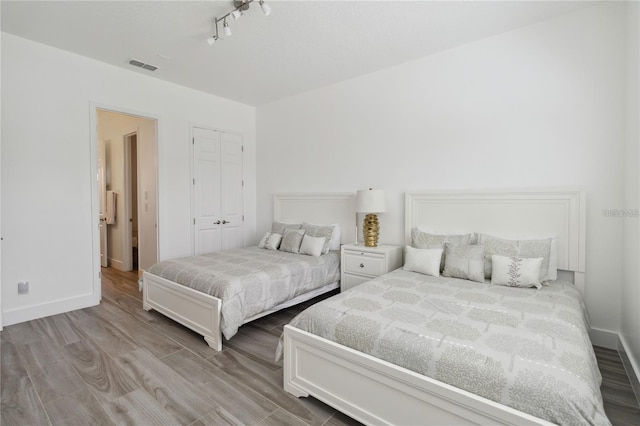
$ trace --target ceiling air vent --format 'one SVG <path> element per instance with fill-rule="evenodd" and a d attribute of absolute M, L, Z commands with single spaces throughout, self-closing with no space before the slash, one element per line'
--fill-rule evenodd
<path fill-rule="evenodd" d="M 150 71 L 154 71 L 158 69 L 157 67 L 149 64 L 146 64 L 137 60 L 133 59 L 132 58 L 129 62 L 129 64 L 134 66 L 142 68 Z"/>

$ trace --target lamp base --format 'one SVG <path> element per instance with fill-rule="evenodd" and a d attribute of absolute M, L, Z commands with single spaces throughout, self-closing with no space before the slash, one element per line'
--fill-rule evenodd
<path fill-rule="evenodd" d="M 366 247 L 377 247 L 378 240 L 379 234 L 379 225 L 378 218 L 376 214 L 370 213 L 365 216 L 363 223 L 363 236 L 364 242 Z"/>

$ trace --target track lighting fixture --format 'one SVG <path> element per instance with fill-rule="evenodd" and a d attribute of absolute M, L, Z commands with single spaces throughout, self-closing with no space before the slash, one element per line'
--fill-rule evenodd
<path fill-rule="evenodd" d="M 271 12 L 271 8 L 264 0 L 260 0 L 259 3 L 263 12 L 266 15 L 264 16 L 269 16 Z"/>
<path fill-rule="evenodd" d="M 230 12 L 219 18 L 214 18 L 215 34 L 207 38 L 207 42 L 211 47 L 220 38 L 218 35 L 218 23 L 222 21 L 223 25 L 223 32 L 225 36 L 232 36 L 231 28 L 225 19 L 230 16 L 236 21 L 243 16 L 243 11 L 248 10 L 250 5 L 254 0 L 233 0 L 234 9 Z M 271 15 L 271 7 L 263 0 L 259 0 L 260 6 L 265 16 Z"/>
<path fill-rule="evenodd" d="M 223 31 L 226 37 L 227 36 L 231 36 L 232 34 L 231 30 L 227 22 L 226 21 L 226 17 L 223 22 Z"/>

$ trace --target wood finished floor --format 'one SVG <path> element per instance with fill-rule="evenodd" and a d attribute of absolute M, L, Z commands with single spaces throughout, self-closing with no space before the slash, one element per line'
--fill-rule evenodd
<path fill-rule="evenodd" d="M 202 337 L 156 313 L 142 310 L 136 275 L 103 268 L 103 300 L 99 306 L 9 326 L 0 333 L 1 357 L 1 425 L 175 424 L 204 426 L 211 425 L 357 425 L 355 421 L 313 398 L 295 398 L 282 390 L 282 365 L 272 360 L 283 325 L 313 301 L 268 316 L 242 327 L 235 337 L 224 344 L 224 350 L 218 353 L 208 347 Z M 596 347 L 599 365 L 604 377 L 602 388 L 606 411 L 614 425 L 640 425 L 640 410 L 617 352 Z"/>
<path fill-rule="evenodd" d="M 620 357 L 617 351 L 599 347 L 594 347 L 598 363 L 603 379 L 601 387 L 601 392 L 603 397 L 605 412 L 614 426 L 636 426 L 640 425 L 640 405 L 632 387 Z"/>

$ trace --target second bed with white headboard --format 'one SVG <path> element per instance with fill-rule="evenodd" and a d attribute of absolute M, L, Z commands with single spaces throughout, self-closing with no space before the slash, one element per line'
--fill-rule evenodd
<path fill-rule="evenodd" d="M 531 238 L 554 242 L 556 254 L 552 256 L 549 242 L 547 267 L 541 267 L 543 258 L 526 260 L 537 265 L 540 277 L 556 262 L 560 280 L 535 288 L 515 288 L 484 281 L 486 270 L 476 281 L 431 275 L 400 269 L 376 278 L 316 304 L 301 313 L 285 327 L 280 351 L 284 358 L 284 388 L 298 397 L 312 395 L 365 424 L 502 424 L 507 425 L 610 424 L 603 410 L 599 386 L 601 380 L 589 338 L 581 296 L 585 283 L 585 192 L 575 188 L 556 189 L 507 191 L 435 191 L 406 194 L 405 215 L 406 243 L 416 247 L 420 231 L 412 241 L 412 230 L 416 228 L 436 234 L 455 234 L 471 243 L 469 234 L 483 233 L 482 241 L 490 241 L 486 234 L 502 238 L 527 240 L 521 247 L 528 247 Z M 466 250 L 472 253 L 488 251 L 489 243 L 479 246 L 471 244 L 455 244 L 444 251 L 453 258 Z M 477 270 L 476 258 L 471 257 L 466 267 Z M 495 279 L 497 257 L 491 256 L 494 263 L 491 280 Z M 449 271 L 449 258 L 444 257 L 444 270 Z M 435 249 L 420 248 L 422 255 Z M 523 259 L 516 251 L 514 259 Z"/>
<path fill-rule="evenodd" d="M 157 311 L 202 335 L 210 347 L 222 351 L 222 335 L 228 338 L 234 335 L 240 325 L 335 289 L 339 286 L 339 251 L 334 250 L 316 257 L 281 251 L 276 243 L 270 250 L 256 247 L 251 247 L 159 262 L 143 273 L 143 309 Z M 308 224 L 330 225 L 342 231 L 340 240 L 336 244 L 350 242 L 355 224 L 354 193 L 290 193 L 286 194 L 275 194 L 273 198 L 273 220 L 289 224 Z"/>

